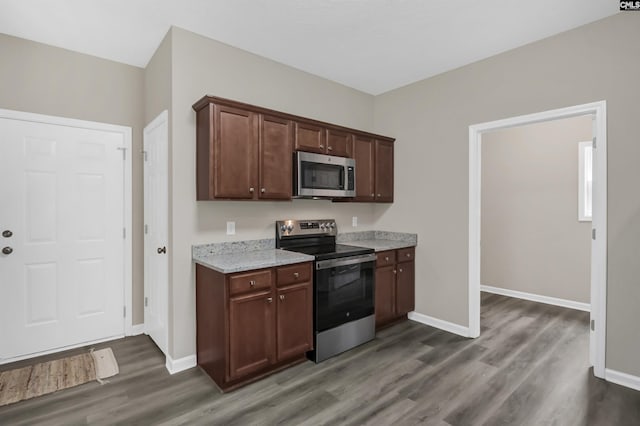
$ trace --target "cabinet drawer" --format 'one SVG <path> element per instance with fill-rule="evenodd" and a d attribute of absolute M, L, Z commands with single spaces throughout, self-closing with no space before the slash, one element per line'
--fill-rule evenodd
<path fill-rule="evenodd" d="M 289 266 L 278 267 L 276 273 L 277 277 L 277 285 L 280 286 L 303 282 L 308 282 L 312 280 L 311 273 L 311 263 L 307 262 L 308 263 L 297 264 Z"/>
<path fill-rule="evenodd" d="M 396 260 L 396 255 L 395 251 L 391 250 L 390 251 L 386 251 L 377 253 L 376 256 L 376 267 L 381 267 L 395 264 Z"/>
<path fill-rule="evenodd" d="M 399 249 L 397 251 L 397 262 L 406 262 L 414 260 L 415 254 L 415 250 L 414 246 L 409 248 Z"/>
<path fill-rule="evenodd" d="M 241 273 L 235 274 L 229 277 L 229 293 L 231 296 L 251 291 L 258 290 L 268 289 L 271 287 L 272 277 L 271 279 L 272 274 L 271 270 L 262 270 L 264 271 Z"/>

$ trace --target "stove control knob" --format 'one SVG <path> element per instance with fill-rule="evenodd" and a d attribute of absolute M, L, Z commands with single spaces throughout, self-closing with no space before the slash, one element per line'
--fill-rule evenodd
<path fill-rule="evenodd" d="M 320 223 L 319 226 L 319 227 L 322 231 L 323 229 L 324 231 L 325 225 L 324 223 Z"/>
<path fill-rule="evenodd" d="M 330 228 L 332 228 L 332 229 L 336 227 L 336 226 L 335 222 L 331 222 L 333 223 L 330 223 Z"/>
<path fill-rule="evenodd" d="M 282 232 L 286 232 L 287 230 L 287 229 L 286 225 L 281 225 L 280 229 Z"/>
<path fill-rule="evenodd" d="M 290 224 L 288 226 L 287 224 L 287 229 L 290 233 L 292 231 L 294 227 L 292 227 L 294 226 Z"/>

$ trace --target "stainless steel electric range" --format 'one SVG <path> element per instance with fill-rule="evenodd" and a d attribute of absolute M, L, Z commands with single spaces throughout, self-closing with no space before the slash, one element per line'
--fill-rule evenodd
<path fill-rule="evenodd" d="M 335 220 L 285 220 L 276 222 L 276 248 L 299 252 L 314 256 L 314 350 L 307 354 L 312 361 L 319 362 L 373 339 L 375 335 L 374 301 L 375 257 L 373 249 L 340 244 L 336 244 L 337 226 Z"/>

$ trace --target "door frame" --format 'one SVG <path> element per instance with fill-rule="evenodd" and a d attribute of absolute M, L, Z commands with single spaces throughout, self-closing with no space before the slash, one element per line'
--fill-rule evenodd
<path fill-rule="evenodd" d="M 596 377 L 605 378 L 606 315 L 607 275 L 607 154 L 606 101 L 601 101 L 487 122 L 469 126 L 469 251 L 468 255 L 469 327 L 469 336 L 474 338 L 480 336 L 480 296 L 481 188 L 481 139 L 484 132 L 547 121 L 593 114 L 594 118 L 596 145 L 593 167 L 594 186 L 593 193 L 592 229 L 597 231 L 596 239 L 592 239 L 591 250 L 591 322 L 596 325 L 590 339 L 590 356 Z"/>
<path fill-rule="evenodd" d="M 146 155 L 145 150 L 146 147 L 145 142 L 147 135 L 150 131 L 162 125 L 167 125 L 167 138 L 163 141 L 166 145 L 167 159 L 167 173 L 169 170 L 169 122 L 168 110 L 164 110 L 143 128 L 143 155 Z M 163 331 L 166 347 L 161 349 L 167 357 L 169 353 L 169 305 L 170 301 L 169 296 L 169 276 L 170 252 L 167 255 L 167 273 L 166 304 L 164 312 L 162 312 L 165 328 Z M 143 288 L 144 297 L 146 300 L 148 285 L 148 276 L 146 272 L 147 256 L 151 254 L 146 251 L 146 241 L 143 235 L 143 262 L 145 271 L 144 278 L 144 290 Z M 169 239 L 169 178 L 167 174 L 167 239 Z M 145 161 L 143 157 L 143 182 L 146 182 L 146 168 L 144 164 Z M 144 205 L 143 220 L 146 226 L 145 216 L 148 206 Z M 145 317 L 144 328 L 144 332 L 148 335 L 147 325 Z M 146 198 L 146 187 L 143 190 L 143 205 Z M 146 305 L 143 309 L 146 315 Z"/>
<path fill-rule="evenodd" d="M 12 110 L 0 109 L 0 118 L 55 125 L 117 133 L 122 134 L 124 143 L 123 149 L 124 163 L 124 186 L 123 221 L 124 225 L 123 234 L 123 253 L 124 257 L 123 280 L 124 311 L 123 324 L 123 336 L 136 335 L 132 320 L 132 261 L 132 161 L 132 127 L 48 115 Z M 74 347 L 79 347 L 98 342 L 99 340 L 62 348 L 58 348 L 38 354 L 39 355 L 56 352 Z M 38 355 L 28 355 L 29 358 Z"/>

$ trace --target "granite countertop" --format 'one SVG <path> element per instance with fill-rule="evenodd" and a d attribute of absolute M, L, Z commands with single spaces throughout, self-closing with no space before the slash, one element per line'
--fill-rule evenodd
<path fill-rule="evenodd" d="M 275 248 L 275 239 L 263 239 L 261 240 L 253 240 L 197 245 L 192 246 L 192 257 L 194 262 L 222 273 L 232 273 L 284 265 L 313 261 L 314 257 L 309 255 Z M 413 247 L 417 245 L 417 234 L 380 231 L 363 231 L 338 234 L 336 243 L 371 248 L 377 252 L 402 248 Z"/>
<path fill-rule="evenodd" d="M 338 243 L 375 249 L 376 252 L 412 247 L 417 246 L 417 234 L 380 231 L 366 231 L 362 232 L 356 232 L 339 234 L 337 238 Z"/>

